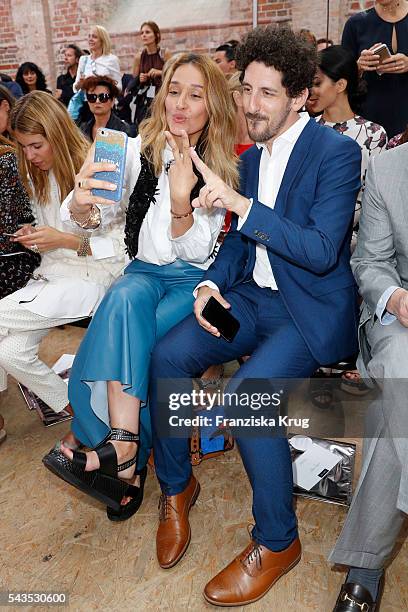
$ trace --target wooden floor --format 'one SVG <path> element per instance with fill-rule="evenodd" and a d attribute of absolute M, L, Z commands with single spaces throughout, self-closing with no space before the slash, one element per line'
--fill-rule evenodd
<path fill-rule="evenodd" d="M 69 610 L 196 611 L 215 609 L 203 601 L 201 593 L 205 583 L 248 543 L 247 526 L 251 521 L 250 488 L 238 455 L 235 451 L 223 457 L 207 461 L 195 470 L 203 489 L 191 513 L 192 541 L 184 558 L 175 568 L 165 571 L 158 567 L 155 557 L 155 537 L 159 489 L 153 473 L 149 473 L 142 508 L 131 520 L 117 525 L 107 520 L 103 507 L 58 479 L 42 466 L 41 458 L 67 429 L 66 423 L 45 429 L 35 414 L 27 410 L 15 383 L 11 381 L 8 391 L 0 397 L 0 411 L 6 419 L 8 439 L 0 448 L 0 590 L 53 591 L 69 593 Z M 342 571 L 331 569 L 326 559 L 345 519 L 345 509 L 335 505 L 300 499 L 296 501 L 303 552 L 302 560 L 294 570 L 280 580 L 262 600 L 245 608 L 256 611 L 331 611 L 344 576 Z M 382 612 L 408 611 L 408 544 L 401 539 L 401 550 L 388 570 Z M 64 352 L 74 352 L 84 330 L 70 327 L 52 332 L 43 345 L 41 354 L 51 364 Z"/>

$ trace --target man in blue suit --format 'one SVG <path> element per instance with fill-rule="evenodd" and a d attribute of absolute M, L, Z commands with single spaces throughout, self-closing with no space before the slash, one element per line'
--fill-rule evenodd
<path fill-rule="evenodd" d="M 316 67 L 316 53 L 301 37 L 290 31 L 268 27 L 250 32 L 236 54 L 242 74 L 243 100 L 249 135 L 257 144 L 242 156 L 240 193 L 235 192 L 201 162 L 192 150 L 191 157 L 206 182 L 193 206 L 222 207 L 234 213 L 232 227 L 215 261 L 198 287 L 193 314 L 172 330 L 155 348 L 152 365 L 152 379 L 189 379 L 202 373 L 211 364 L 223 363 L 243 355 L 252 355 L 236 373 L 228 388 L 237 389 L 239 381 L 259 379 L 259 389 L 267 379 L 309 377 L 319 365 L 334 362 L 357 351 L 356 290 L 349 263 L 350 230 L 356 198 L 360 184 L 361 149 L 354 141 L 317 124 L 299 112 L 305 104 Z M 253 512 L 255 523 L 249 544 L 243 552 L 206 585 L 204 595 L 211 604 L 226 606 L 243 605 L 261 598 L 276 581 L 300 560 L 301 551 L 292 499 L 292 470 L 288 441 L 283 436 L 239 436 L 236 440 L 253 492 Z M 159 563 L 164 568 L 174 567 L 186 550 L 190 541 L 189 510 L 199 494 L 199 485 L 192 474 L 187 440 L 161 436 L 161 407 L 158 402 L 157 389 L 152 384 L 151 405 L 156 472 L 162 489 L 160 520 L 156 543 Z M 202 317 L 202 310 L 211 295 L 241 323 L 233 342 L 226 342 L 215 328 Z"/>

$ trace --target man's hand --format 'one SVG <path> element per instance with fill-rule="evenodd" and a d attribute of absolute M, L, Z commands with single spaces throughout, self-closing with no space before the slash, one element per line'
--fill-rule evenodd
<path fill-rule="evenodd" d="M 211 288 L 207 286 L 203 286 L 199 288 L 196 300 L 194 304 L 194 313 L 196 317 L 197 321 L 201 327 L 216 337 L 220 337 L 220 333 L 217 328 L 213 326 L 205 319 L 201 315 L 202 310 L 208 301 L 210 297 L 214 297 L 222 306 L 228 309 L 230 308 L 230 304 L 221 296 L 220 292 Z"/>
<path fill-rule="evenodd" d="M 396 316 L 401 325 L 408 328 L 408 291 L 404 289 L 399 288 L 391 295 L 387 302 L 386 307 L 387 311 Z"/>
<path fill-rule="evenodd" d="M 211 207 L 223 208 L 235 213 L 240 217 L 244 217 L 250 205 L 250 201 L 246 198 L 242 196 L 230 187 L 219 177 L 212 171 L 208 167 L 198 156 L 194 149 L 190 147 L 190 155 L 196 167 L 202 175 L 206 185 L 200 189 L 199 197 L 193 200 L 192 207 L 213 208 Z"/>

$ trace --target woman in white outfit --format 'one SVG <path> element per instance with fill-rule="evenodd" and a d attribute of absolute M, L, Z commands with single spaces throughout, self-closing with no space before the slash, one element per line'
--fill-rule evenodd
<path fill-rule="evenodd" d="M 84 55 L 80 57 L 76 78 L 73 87 L 75 93 L 81 89 L 80 82 L 81 80 L 90 76 L 108 76 L 116 82 L 120 90 L 121 88 L 121 75 L 119 61 L 116 55 L 111 53 L 111 43 L 109 35 L 107 31 L 103 26 L 95 25 L 90 30 L 88 37 L 88 42 L 90 55 Z"/>
<path fill-rule="evenodd" d="M 30 196 L 36 226 L 26 225 L 16 232 L 14 240 L 35 251 L 41 252 L 42 260 L 34 275 L 25 287 L 0 300 L 0 391 L 7 389 L 7 373 L 32 390 L 57 413 L 68 406 L 67 386 L 55 373 L 38 358 L 38 345 L 51 328 L 87 317 L 95 311 L 109 285 L 119 274 L 125 262 L 124 239 L 124 216 L 120 211 L 103 231 L 94 230 L 91 234 L 77 225 L 63 225 L 60 214 L 61 203 L 74 186 L 74 180 L 85 159 L 89 145 L 73 122 L 62 104 L 44 92 L 35 91 L 25 96 L 16 103 L 11 115 L 11 125 L 17 142 L 20 174 Z M 99 227 L 99 210 L 95 207 L 91 212 L 91 227 Z"/>

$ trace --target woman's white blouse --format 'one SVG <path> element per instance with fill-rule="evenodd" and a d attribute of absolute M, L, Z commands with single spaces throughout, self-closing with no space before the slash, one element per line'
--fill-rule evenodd
<path fill-rule="evenodd" d="M 225 210 L 216 208 L 210 209 L 197 208 L 193 214 L 194 225 L 183 235 L 177 238 L 171 238 L 171 207 L 168 175 L 165 169 L 167 163 L 173 159 L 171 148 L 167 146 L 163 152 L 163 169 L 158 179 L 156 202 L 151 204 L 142 224 L 139 236 L 137 258 L 142 261 L 158 265 L 166 265 L 180 259 L 202 269 L 207 269 L 215 258 L 218 237 L 224 221 Z M 141 139 L 139 135 L 136 139 L 129 138 L 128 143 L 123 197 L 120 203 L 109 205 L 99 205 L 101 212 L 101 228 L 110 226 L 117 214 L 123 214 L 127 208 L 130 196 L 133 190 L 140 172 L 140 153 Z M 62 221 L 69 222 L 69 211 L 68 206 L 72 196 L 68 196 L 61 209 Z"/>
<path fill-rule="evenodd" d="M 73 87 L 74 91 L 78 92 L 78 84 L 81 79 L 96 75 L 99 76 L 108 76 L 117 82 L 117 86 L 121 91 L 121 82 L 122 74 L 121 74 L 119 61 L 116 55 L 112 54 L 99 56 L 98 58 L 94 59 L 89 55 L 84 55 L 80 57 L 76 78 Z"/>
<path fill-rule="evenodd" d="M 43 253 L 40 265 L 35 271 L 36 279 L 30 280 L 25 287 L 11 294 L 7 298 L 19 303 L 32 312 L 48 318 L 76 318 L 88 316 L 94 312 L 109 286 L 121 272 L 126 262 L 124 243 L 124 216 L 119 213 L 110 225 L 90 238 L 92 256 L 79 257 L 75 250 L 60 248 Z M 62 223 L 60 211 L 61 205 L 59 191 L 54 175 L 50 172 L 50 199 L 46 205 L 41 204 L 35 199 L 31 202 L 37 226 L 50 226 L 62 231 L 80 234 L 85 230 Z"/>

